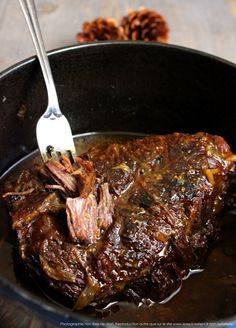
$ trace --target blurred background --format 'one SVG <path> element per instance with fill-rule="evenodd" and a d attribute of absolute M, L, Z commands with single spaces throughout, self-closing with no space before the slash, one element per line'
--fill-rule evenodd
<path fill-rule="evenodd" d="M 113 17 L 119 20 L 131 10 L 136 10 L 141 6 L 156 10 L 164 16 L 169 26 L 170 31 L 168 43 L 180 45 L 204 51 L 224 58 L 235 63 L 236 61 L 236 0 L 35 0 L 37 5 L 42 30 L 46 45 L 47 50 L 70 45 L 77 44 L 76 35 L 82 28 L 83 21 L 90 21 L 98 17 Z M 30 37 L 18 0 L 0 0 L 0 71 L 21 60 L 35 54 Z"/>

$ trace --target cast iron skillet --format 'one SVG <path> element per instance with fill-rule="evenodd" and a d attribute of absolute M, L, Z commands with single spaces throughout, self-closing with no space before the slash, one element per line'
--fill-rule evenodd
<path fill-rule="evenodd" d="M 137 42 L 100 42 L 61 49 L 50 52 L 50 60 L 60 101 L 60 106 L 70 122 L 74 134 L 92 131 L 126 131 L 161 134 L 177 131 L 190 132 L 204 131 L 223 135 L 235 150 L 236 140 L 236 99 L 235 95 L 236 75 L 236 66 L 224 60 L 196 51 L 176 46 Z M 16 161 L 36 148 L 35 129 L 36 123 L 47 103 L 47 97 L 40 69 L 37 61 L 34 57 L 20 63 L 5 71 L 0 76 L 0 170 L 1 174 Z M 87 322 L 95 320 L 80 313 L 74 313 L 60 307 L 40 295 L 36 291 L 21 287 L 16 283 L 14 274 L 6 274 L 6 268 L 12 263 L 11 242 L 9 238 L 9 249 L 2 251 L 0 243 L 0 293 L 14 308 L 14 316 L 20 311 L 30 318 L 35 314 L 45 321 L 57 323 L 61 321 L 73 321 Z M 23 116 L 19 114 L 20 107 L 22 112 L 22 105 L 26 106 L 26 112 Z M 226 323 L 236 319 L 236 312 L 234 317 L 223 319 Z"/>

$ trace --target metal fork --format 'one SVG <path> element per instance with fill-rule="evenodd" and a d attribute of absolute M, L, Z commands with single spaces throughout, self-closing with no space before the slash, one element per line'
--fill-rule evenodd
<path fill-rule="evenodd" d="M 48 93 L 48 105 L 46 110 L 37 123 L 36 131 L 37 141 L 43 160 L 46 161 L 52 157 L 55 159 L 59 160 L 61 155 L 65 155 L 69 157 L 72 162 L 76 156 L 76 152 L 70 126 L 66 118 L 62 113 L 59 107 L 58 99 L 52 74 L 48 58 L 45 49 L 39 24 L 34 0 L 19 0 L 32 37 L 33 43 L 40 63 Z"/>

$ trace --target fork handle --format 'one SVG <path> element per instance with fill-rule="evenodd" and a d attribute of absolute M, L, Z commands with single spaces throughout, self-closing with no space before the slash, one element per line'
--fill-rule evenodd
<path fill-rule="evenodd" d="M 53 116 L 60 117 L 62 114 L 59 107 L 57 94 L 49 62 L 46 52 L 41 32 L 34 0 L 19 0 L 21 6 L 31 34 L 33 42 L 41 67 L 47 89 L 48 95 L 48 107 L 44 114 L 44 117 L 49 117 Z"/>

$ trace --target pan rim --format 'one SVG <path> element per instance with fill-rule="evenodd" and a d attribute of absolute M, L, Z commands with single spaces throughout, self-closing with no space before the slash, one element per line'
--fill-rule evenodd
<path fill-rule="evenodd" d="M 228 60 L 218 56 L 199 50 L 178 45 L 172 44 L 168 44 L 153 42 L 137 41 L 115 40 L 113 41 L 101 41 L 95 42 L 83 43 L 76 45 L 61 47 L 47 51 L 48 56 L 52 56 L 66 52 L 85 48 L 106 46 L 107 47 L 119 46 L 122 45 L 122 46 L 126 45 L 134 47 L 138 46 L 149 47 L 155 47 L 171 49 L 172 51 L 177 50 L 186 53 L 190 53 L 194 55 L 206 58 L 226 65 L 236 69 L 236 64 Z M 20 61 L 8 67 L 0 72 L 0 80 L 9 75 L 28 64 L 35 61 L 37 58 L 36 54 Z"/>

